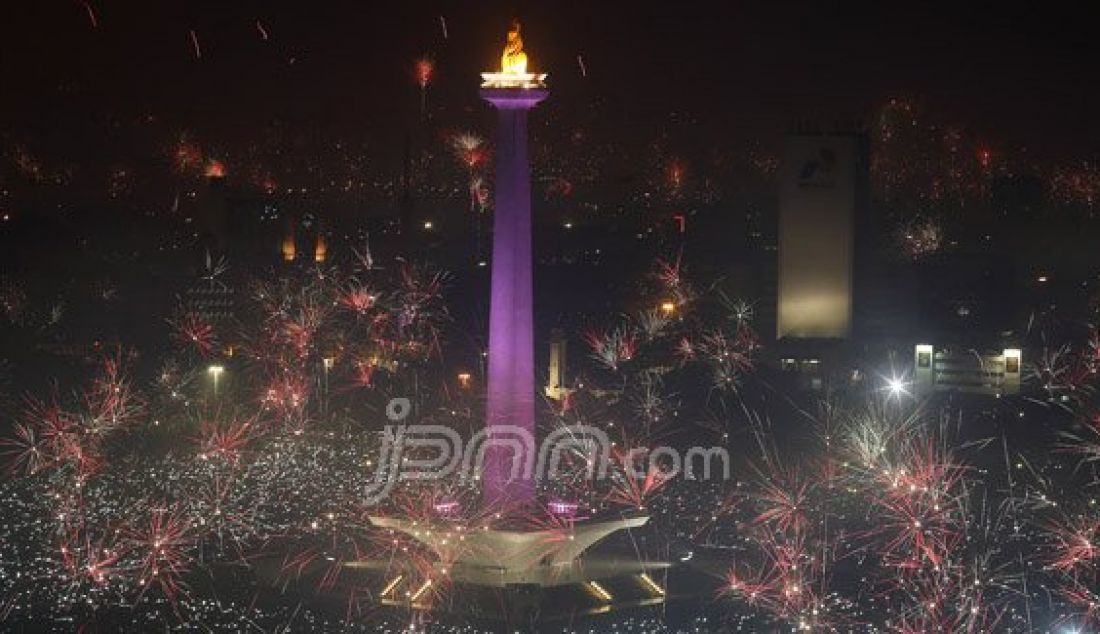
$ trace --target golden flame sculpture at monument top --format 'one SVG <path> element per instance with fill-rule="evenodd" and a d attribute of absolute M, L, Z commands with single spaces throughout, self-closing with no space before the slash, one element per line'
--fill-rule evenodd
<path fill-rule="evenodd" d="M 501 72 L 481 72 L 482 81 L 482 88 L 499 88 L 526 89 L 543 88 L 547 73 L 533 73 L 527 72 L 527 56 L 523 49 L 520 24 L 517 20 L 512 25 L 507 35 L 505 45 L 501 59 Z"/>

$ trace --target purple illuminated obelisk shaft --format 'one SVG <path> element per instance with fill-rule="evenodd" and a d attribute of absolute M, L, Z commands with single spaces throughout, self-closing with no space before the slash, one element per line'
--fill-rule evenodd
<path fill-rule="evenodd" d="M 494 159 L 496 163 L 488 361 L 488 383 L 486 424 L 492 436 L 494 427 L 511 426 L 509 430 L 500 429 L 500 438 L 516 439 L 517 427 L 533 441 L 535 430 L 532 267 L 531 185 L 527 149 L 527 111 L 547 96 L 545 89 L 482 89 L 481 96 L 498 110 L 498 119 Z M 483 463 L 483 496 L 488 503 L 519 507 L 533 501 L 535 492 L 534 482 L 522 468 L 517 470 L 519 477 L 513 478 L 513 460 L 520 460 L 517 466 L 534 461 L 532 455 L 517 455 L 512 447 L 490 444 Z"/>

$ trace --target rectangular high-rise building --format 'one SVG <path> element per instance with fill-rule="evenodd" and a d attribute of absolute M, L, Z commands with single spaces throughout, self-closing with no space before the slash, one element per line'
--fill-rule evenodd
<path fill-rule="evenodd" d="M 863 139 L 857 135 L 799 134 L 788 137 L 780 174 L 778 238 L 778 295 L 777 338 L 845 339 L 851 335 L 853 320 L 853 307 L 856 211 L 866 169 Z"/>

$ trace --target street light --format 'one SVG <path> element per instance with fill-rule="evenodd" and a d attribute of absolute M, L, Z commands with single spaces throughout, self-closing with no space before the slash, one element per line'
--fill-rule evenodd
<path fill-rule="evenodd" d="M 219 379 L 221 375 L 225 370 L 224 366 L 215 364 L 216 365 L 210 365 L 207 370 L 211 376 L 213 381 L 213 394 L 216 399 L 218 393 L 218 389 Z"/>
<path fill-rule="evenodd" d="M 907 394 L 906 384 L 904 380 L 898 377 L 894 376 L 886 380 L 886 387 L 891 396 L 895 397 L 899 397 L 903 394 Z"/>
<path fill-rule="evenodd" d="M 335 363 L 335 358 L 330 356 L 322 358 L 323 378 L 323 398 L 321 404 L 322 412 L 327 412 L 329 391 L 329 374 Z"/>

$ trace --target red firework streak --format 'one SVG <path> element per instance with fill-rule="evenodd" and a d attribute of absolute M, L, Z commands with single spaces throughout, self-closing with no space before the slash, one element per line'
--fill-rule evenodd
<path fill-rule="evenodd" d="M 755 497 L 755 501 L 761 508 L 752 523 L 759 525 L 767 524 L 782 532 L 791 532 L 797 535 L 804 534 L 808 524 L 809 498 L 812 488 L 808 480 L 800 476 L 796 469 L 783 470 L 777 468 L 771 473 L 763 475 L 759 491 Z"/>
<path fill-rule="evenodd" d="M 292 372 L 284 371 L 271 381 L 262 398 L 262 402 L 264 406 L 273 410 L 282 418 L 283 422 L 300 429 L 304 423 L 305 409 L 311 395 L 311 381 Z"/>
<path fill-rule="evenodd" d="M 755 334 L 749 328 L 739 328 L 732 340 L 720 331 L 716 331 L 705 333 L 696 346 L 697 351 L 714 363 L 731 366 L 741 373 L 750 369 L 752 365 L 752 352 L 756 350 L 757 346 Z"/>
<path fill-rule="evenodd" d="M 475 134 L 467 132 L 455 134 L 451 140 L 451 145 L 458 158 L 468 170 L 472 172 L 487 162 L 488 156 L 488 151 L 483 139 Z"/>
<path fill-rule="evenodd" d="M 338 299 L 339 304 L 359 316 L 365 315 L 376 304 L 377 296 L 374 292 L 364 287 L 358 286 L 351 286 L 339 294 Z"/>
<path fill-rule="evenodd" d="M 172 158 L 175 170 L 181 174 L 190 174 L 195 172 L 203 163 L 203 153 L 201 147 L 189 140 L 185 137 L 181 137 L 178 141 L 172 154 Z"/>
<path fill-rule="evenodd" d="M 618 370 L 620 364 L 632 360 L 636 354 L 638 345 L 637 333 L 630 329 L 624 327 L 620 327 L 609 333 L 591 331 L 583 337 L 592 350 L 592 357 L 611 370 Z"/>
<path fill-rule="evenodd" d="M 32 474 L 73 458 L 74 437 L 78 432 L 79 416 L 63 409 L 56 403 L 50 404 L 28 397 L 26 406 L 22 414 L 22 422 L 16 424 L 14 438 L 6 439 L 0 442 L 6 448 L 4 453 L 9 459 L 9 470 Z"/>
<path fill-rule="evenodd" d="M 280 328 L 280 334 L 285 342 L 292 346 L 298 357 L 304 356 L 313 344 L 315 334 L 320 328 L 326 316 L 326 310 L 319 305 L 311 302 L 301 306 L 296 317 L 284 319 Z"/>
<path fill-rule="evenodd" d="M 365 545 L 360 525 L 353 516 L 330 511 L 311 521 L 299 530 L 300 534 L 296 535 L 290 551 L 284 558 L 281 571 L 281 575 L 298 577 L 307 572 L 317 571 L 321 573 L 317 582 L 317 592 L 334 587 L 348 563 L 362 560 L 370 555 L 369 540 Z"/>
<path fill-rule="evenodd" d="M 256 418 L 230 420 L 227 424 L 215 419 L 203 420 L 200 425 L 200 432 L 199 443 L 200 451 L 199 458 L 206 460 L 222 460 L 234 466 L 238 464 L 243 450 L 252 440 L 257 431 Z"/>
<path fill-rule="evenodd" d="M 89 2 L 85 1 L 82 3 L 86 11 L 90 23 L 93 28 L 98 28 L 98 20 L 95 12 L 93 8 Z"/>
<path fill-rule="evenodd" d="M 881 512 L 878 527 L 872 530 L 883 539 L 878 553 L 889 564 L 903 570 L 937 569 L 964 539 L 960 526 L 957 488 L 963 475 L 963 469 L 950 461 L 930 438 L 915 439 L 905 451 L 901 466 L 883 471 L 878 477 L 879 492 L 875 499 L 878 508 Z"/>
<path fill-rule="evenodd" d="M 1057 571 L 1072 574 L 1074 578 L 1083 573 L 1095 574 L 1100 556 L 1100 518 L 1092 516 L 1074 516 L 1062 521 L 1044 526 L 1049 542 L 1049 566 Z"/>
<path fill-rule="evenodd" d="M 61 540 L 58 547 L 66 570 L 73 581 L 78 583 L 88 582 L 98 586 L 106 585 L 111 577 L 120 572 L 117 567 L 122 553 L 119 549 L 106 546 L 102 538 L 94 543 L 87 531 L 78 530 L 67 533 Z"/>
<path fill-rule="evenodd" d="M 177 320 L 168 322 L 176 329 L 174 335 L 177 341 L 186 346 L 191 347 L 203 357 L 209 356 L 216 345 L 215 329 L 199 315 L 188 311 Z"/>
<path fill-rule="evenodd" d="M 612 480 L 612 487 L 606 498 L 607 502 L 639 509 L 643 509 L 649 498 L 662 489 L 670 481 L 671 476 L 655 465 L 646 465 L 644 475 L 639 476 L 636 463 L 637 454 L 630 451 L 616 452 L 616 458 L 620 464 Z"/>
<path fill-rule="evenodd" d="M 425 57 L 420 59 L 415 63 L 414 70 L 417 82 L 420 88 L 421 98 L 421 116 L 426 115 L 426 89 L 432 78 L 434 73 L 434 64 L 431 59 Z"/>
<path fill-rule="evenodd" d="M 422 277 L 423 272 L 411 265 L 402 265 L 401 276 L 402 291 L 401 302 L 405 308 L 404 312 L 412 314 L 414 318 L 420 315 L 424 307 L 430 302 L 439 299 L 443 280 L 439 274 Z"/>
<path fill-rule="evenodd" d="M 731 516 L 739 509 L 746 498 L 740 491 L 733 487 L 724 494 L 722 500 L 714 511 L 711 512 L 710 519 L 701 523 L 693 535 L 693 538 L 697 539 L 711 528 L 715 526 L 720 522 L 731 522 L 735 521 Z"/>
<path fill-rule="evenodd" d="M 1100 594 L 1098 594 L 1086 584 L 1074 583 L 1069 586 L 1060 590 L 1060 594 L 1073 606 L 1077 608 L 1077 616 L 1083 623 L 1091 628 L 1100 627 Z M 1082 629 L 1077 631 L 1084 632 L 1090 630 Z"/>
<path fill-rule="evenodd" d="M 69 465 L 75 468 L 79 477 L 85 477 L 98 470 L 102 465 L 101 444 L 107 435 L 136 421 L 143 411 L 143 405 L 121 373 L 121 356 L 105 358 L 98 375 L 80 394 L 81 406 L 77 411 L 63 408 L 55 399 L 51 404 L 28 397 L 20 422 L 15 427 L 15 436 L 0 442 L 6 449 L 5 453 L 11 460 L 10 469 L 31 473 L 61 465 Z"/>
<path fill-rule="evenodd" d="M 670 262 L 658 257 L 656 261 L 656 277 L 667 289 L 673 290 L 679 287 L 682 283 L 681 268 L 681 261 L 682 255 L 678 254 L 674 262 Z"/>
<path fill-rule="evenodd" d="M 726 585 L 722 592 L 741 597 L 750 605 L 764 609 L 779 619 L 794 620 L 813 629 L 823 626 L 824 613 L 819 608 L 821 599 L 815 589 L 820 568 L 817 561 L 809 552 L 801 536 L 780 537 L 775 533 L 770 532 L 757 537 L 755 541 L 763 556 L 761 563 L 756 567 L 735 563 L 727 574 Z"/>
<path fill-rule="evenodd" d="M 197 61 L 202 59 L 202 53 L 199 41 L 195 30 L 191 29 L 189 32 L 190 38 L 192 44 L 193 52 Z"/>
<path fill-rule="evenodd" d="M 114 356 L 106 356 L 102 359 L 99 371 L 89 388 L 83 390 L 82 399 L 86 415 L 84 424 L 93 435 L 101 435 L 131 425 L 137 421 L 144 412 L 144 403 L 132 388 L 130 383 L 123 373 L 123 353 L 118 350 Z"/>
<path fill-rule="evenodd" d="M 127 544 L 139 560 L 136 571 L 138 582 L 141 588 L 139 599 L 151 588 L 158 588 L 175 607 L 180 593 L 186 590 L 181 578 L 191 568 L 191 559 L 188 552 L 193 543 L 190 524 L 181 508 L 177 506 L 162 506 L 151 508 L 144 523 L 127 531 Z"/>
<path fill-rule="evenodd" d="M 369 360 L 360 360 L 355 363 L 355 371 L 352 380 L 352 386 L 365 388 L 373 386 L 373 376 L 377 366 Z"/>
<path fill-rule="evenodd" d="M 236 483 L 232 475 L 225 477 L 215 474 L 189 503 L 189 509 L 195 517 L 195 529 L 202 532 L 197 539 L 213 537 L 222 542 L 227 535 L 233 540 L 233 546 L 243 564 L 247 558 L 242 537 L 254 532 L 257 514 L 256 506 L 250 507 L 237 504 L 231 497 Z"/>
<path fill-rule="evenodd" d="M 689 304 L 695 297 L 695 293 L 682 275 L 682 254 L 678 254 L 673 262 L 660 258 L 656 259 L 653 276 L 661 286 L 664 295 L 673 299 L 677 305 L 682 306 Z"/>

